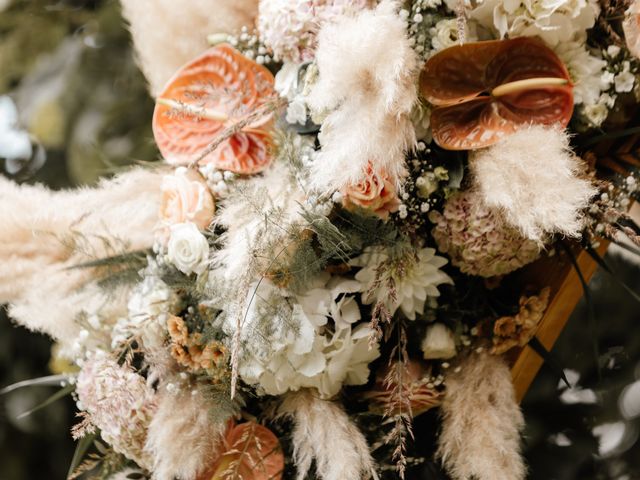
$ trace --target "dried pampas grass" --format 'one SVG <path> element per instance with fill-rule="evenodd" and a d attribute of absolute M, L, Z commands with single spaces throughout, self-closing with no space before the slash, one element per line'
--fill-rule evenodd
<path fill-rule="evenodd" d="M 335 22 L 326 24 L 320 31 L 316 59 L 320 76 L 306 100 L 316 116 L 325 118 L 322 124 L 320 139 L 322 147 L 313 167 L 312 180 L 318 189 L 325 191 L 336 190 L 358 182 L 364 175 L 369 161 L 375 171 L 383 171 L 398 183 L 405 171 L 404 155 L 415 143 L 415 132 L 410 119 L 412 109 L 417 100 L 415 80 L 418 62 L 407 37 L 405 21 L 397 14 L 398 4 L 393 1 L 385 0 L 374 10 L 364 10 L 354 17 L 346 16 Z"/>
<path fill-rule="evenodd" d="M 157 410 L 149 426 L 145 448 L 153 457 L 153 480 L 193 480 L 210 467 L 217 457 L 226 426 L 226 421 L 216 421 L 209 408 L 217 408 L 205 399 L 199 390 L 181 389 L 174 393 L 168 392 L 165 384 L 158 395 L 158 405 Z"/>
<path fill-rule="evenodd" d="M 487 206 L 501 211 L 508 222 L 519 229 L 524 236 L 541 243 L 546 235 L 557 233 L 571 237 L 579 237 L 583 224 L 581 211 L 587 207 L 590 199 L 597 191 L 588 179 L 580 178 L 584 168 L 580 161 L 572 152 L 569 145 L 569 136 L 565 131 L 541 126 L 532 126 L 522 129 L 494 146 L 471 153 L 470 168 L 480 194 Z"/>
<path fill-rule="evenodd" d="M 438 455 L 453 480 L 520 480 L 525 478 L 525 467 L 520 454 L 520 432 L 524 425 L 524 418 L 516 402 L 509 368 L 501 357 L 483 353 L 470 355 L 464 361 L 459 372 L 448 375 L 446 379 L 446 391 L 442 406 L 442 431 L 439 438 Z"/>
<path fill-rule="evenodd" d="M 292 438 L 294 446 L 294 460 L 298 470 L 297 480 L 305 479 L 315 459 L 317 474 L 321 480 L 358 480 L 372 478 L 377 478 L 375 467 L 366 439 L 356 426 L 351 422 L 348 416 L 338 404 L 318 398 L 308 391 L 287 393 L 278 410 L 279 416 L 290 418 L 294 424 Z"/>
<path fill-rule="evenodd" d="M 0 231 L 0 303 L 10 303 L 10 315 L 17 321 L 30 329 L 44 332 L 63 342 L 71 342 L 79 332 L 75 320 L 82 310 L 106 312 L 107 316 L 118 315 L 126 311 L 126 296 L 115 293 L 108 301 L 95 287 L 80 288 L 91 279 L 91 270 L 67 268 L 87 261 L 113 254 L 149 248 L 154 242 L 154 231 L 160 200 L 161 175 L 145 170 L 134 170 L 110 180 L 102 182 L 98 187 L 58 192 L 54 192 L 40 186 L 18 185 L 0 177 L 0 224 L 4 227 Z M 107 238 L 116 239 L 116 245 L 108 246 Z"/>
<path fill-rule="evenodd" d="M 226 280 L 236 283 L 237 279 L 250 275 L 258 270 L 262 275 L 272 259 L 257 257 L 256 252 L 264 253 L 260 249 L 286 235 L 288 226 L 297 221 L 301 221 L 300 206 L 305 201 L 305 195 L 292 180 L 287 166 L 282 163 L 276 163 L 260 176 L 256 176 L 237 186 L 219 205 L 218 213 L 214 221 L 227 230 L 222 238 L 223 248 L 214 253 L 214 263 L 220 266 Z M 256 266 L 256 262 L 264 264 Z"/>
<path fill-rule="evenodd" d="M 251 27 L 257 14 L 258 0 L 191 0 L 180 2 L 178 9 L 176 0 L 121 0 L 124 15 L 129 24 L 141 68 L 148 80 L 152 95 L 157 95 L 175 72 L 185 63 L 204 51 L 207 47 L 207 35 L 219 33 L 236 33 L 243 26 Z"/>

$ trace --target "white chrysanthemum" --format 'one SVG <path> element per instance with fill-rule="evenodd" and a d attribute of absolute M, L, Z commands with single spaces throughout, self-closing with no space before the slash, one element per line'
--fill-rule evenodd
<path fill-rule="evenodd" d="M 85 362 L 77 378 L 76 387 L 78 398 L 78 408 L 89 413 L 91 421 L 100 431 L 102 438 L 118 452 L 133 460 L 143 468 L 150 469 L 153 464 L 151 456 L 144 449 L 149 424 L 157 406 L 153 389 L 146 384 L 145 379 L 126 366 L 119 364 L 103 352 L 99 352 Z"/>
<path fill-rule="evenodd" d="M 539 36 L 547 43 L 552 46 L 568 41 L 577 33 L 584 32 L 593 26 L 600 10 L 596 0 L 558 0 L 554 1 L 544 0 L 484 0 L 476 4 L 478 5 L 469 12 L 469 17 L 491 31 L 499 38 L 523 36 Z M 453 10 L 458 1 L 448 0 L 447 3 Z"/>
<path fill-rule="evenodd" d="M 364 8 L 369 4 L 369 0 L 261 0 L 259 6 L 259 12 L 257 24 L 259 35 L 264 44 L 271 49 L 276 60 L 299 62 L 307 62 L 313 59 L 317 34 L 323 24 L 334 20 L 343 15 L 348 15 Z"/>
<path fill-rule="evenodd" d="M 263 280 L 259 285 L 255 285 L 256 293 L 248 310 L 241 334 L 243 345 L 239 369 L 240 376 L 246 383 L 258 386 L 266 394 L 277 395 L 303 388 L 316 388 L 322 398 L 329 398 L 337 394 L 343 385 L 358 385 L 366 383 L 369 375 L 369 363 L 379 356 L 378 348 L 369 348 L 370 329 L 366 325 L 352 326 L 361 316 L 354 298 L 345 293 L 356 289 L 355 282 L 337 279 L 333 279 L 324 286 L 320 285 L 298 299 L 293 299 L 293 307 L 274 308 L 277 297 L 285 294 L 269 282 Z M 324 327 L 330 317 L 334 320 L 336 329 L 332 332 Z M 268 317 L 269 328 L 265 329 L 259 325 Z M 227 331 L 235 330 L 234 325 L 226 325 Z"/>
<path fill-rule="evenodd" d="M 363 254 L 352 261 L 351 265 L 364 267 L 354 276 L 362 285 L 362 301 L 366 304 L 383 301 L 392 315 L 399 308 L 408 319 L 414 320 L 417 314 L 423 314 L 425 305 L 428 298 L 437 298 L 440 294 L 437 287 L 442 284 L 453 284 L 452 279 L 440 269 L 448 262 L 446 258 L 435 255 L 436 250 L 432 248 L 422 248 L 417 253 L 417 258 L 405 258 L 400 262 L 392 262 L 384 250 L 377 248 L 369 248 Z M 386 280 L 391 277 L 396 293 L 396 301 L 392 304 L 389 299 L 389 287 Z"/>

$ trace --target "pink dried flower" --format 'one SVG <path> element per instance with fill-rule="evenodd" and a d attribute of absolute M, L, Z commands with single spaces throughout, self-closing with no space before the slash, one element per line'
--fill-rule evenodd
<path fill-rule="evenodd" d="M 455 194 L 449 198 L 442 212 L 431 212 L 429 218 L 435 225 L 432 232 L 439 251 L 445 253 L 450 257 L 452 264 L 460 268 L 463 273 L 485 277 L 504 275 L 520 268 L 538 258 L 540 249 L 536 242 L 525 238 L 514 228 L 505 223 L 496 212 L 484 206 L 479 195 L 473 191 L 464 191 Z"/>
<path fill-rule="evenodd" d="M 100 429 L 102 438 L 118 452 L 135 461 L 140 466 L 149 470 L 153 464 L 152 456 L 144 450 L 148 426 L 157 407 L 153 389 L 147 386 L 144 378 L 125 365 L 120 365 L 113 359 L 104 354 L 97 354 L 83 365 L 77 379 L 76 390 L 78 397 L 78 407 L 88 413 L 93 424 Z"/>

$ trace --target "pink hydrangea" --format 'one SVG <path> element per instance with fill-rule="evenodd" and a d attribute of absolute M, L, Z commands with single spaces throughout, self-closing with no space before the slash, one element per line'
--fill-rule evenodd
<path fill-rule="evenodd" d="M 332 21 L 342 15 L 354 13 L 368 6 L 371 0 L 261 0 L 257 24 L 260 37 L 262 41 L 272 52 L 276 60 L 300 63 L 312 60 L 316 45 L 316 37 L 321 27 L 325 22 Z"/>
<path fill-rule="evenodd" d="M 514 228 L 506 224 L 496 212 L 484 206 L 479 196 L 472 191 L 465 191 L 454 194 L 446 203 L 443 212 L 431 212 L 429 219 L 435 224 L 432 233 L 439 250 L 449 256 L 453 265 L 457 266 L 463 273 L 485 277 L 504 275 L 516 270 L 538 258 L 540 254 L 540 249 L 537 243 L 524 237 Z"/>

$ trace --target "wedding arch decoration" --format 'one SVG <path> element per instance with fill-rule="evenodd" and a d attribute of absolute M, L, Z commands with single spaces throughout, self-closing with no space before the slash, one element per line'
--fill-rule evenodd
<path fill-rule="evenodd" d="M 104 478 L 277 480 L 282 478 L 348 480 L 406 477 L 408 469 L 426 460 L 411 427 L 415 418 L 438 411 L 435 457 L 454 480 L 523 480 L 527 472 L 519 451 L 523 419 L 518 403 L 593 273 L 610 241 L 638 252 L 640 229 L 626 213 L 637 194 L 639 73 L 640 69 L 640 2 L 580 0 L 539 1 L 373 0 L 265 0 L 233 3 L 199 0 L 174 15 L 165 2 L 128 0 L 123 5 L 156 105 L 151 125 L 163 161 L 134 168 L 92 188 L 61 192 L 1 180 L 0 297 L 17 323 L 52 336 L 69 365 L 66 373 L 34 382 L 56 382 L 77 401 L 78 423 L 71 431 L 79 446 L 69 479 L 90 471 Z M 209 31 L 207 4 L 217 6 L 233 32 Z M 154 19 L 164 16 L 185 38 L 160 29 Z M 98 452 L 84 455 L 93 443 Z"/>

